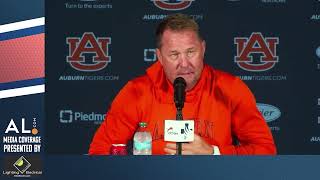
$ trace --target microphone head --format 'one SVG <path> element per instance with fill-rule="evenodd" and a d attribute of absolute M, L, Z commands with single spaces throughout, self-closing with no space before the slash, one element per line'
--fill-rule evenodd
<path fill-rule="evenodd" d="M 184 78 L 182 77 L 177 77 L 174 81 L 174 85 L 182 84 L 182 85 L 186 86 L 186 82 Z"/>
<path fill-rule="evenodd" d="M 177 77 L 174 81 L 174 99 L 175 105 L 178 110 L 178 108 L 182 109 L 184 105 L 185 97 L 186 81 L 181 77 Z"/>

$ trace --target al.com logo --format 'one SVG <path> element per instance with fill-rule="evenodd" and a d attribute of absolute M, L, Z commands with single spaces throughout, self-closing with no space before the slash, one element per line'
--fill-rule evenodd
<path fill-rule="evenodd" d="M 98 71 L 104 69 L 111 61 L 111 57 L 109 54 L 109 47 L 111 43 L 111 37 L 96 37 L 93 32 L 86 32 L 80 37 L 70 37 L 66 38 L 66 42 L 69 47 L 69 53 L 67 57 L 66 56 L 66 60 L 71 66 L 71 67 L 79 71 L 92 72 Z"/>
<path fill-rule="evenodd" d="M 154 3 L 154 5 L 161 9 L 166 10 L 173 11 L 182 10 L 187 8 L 191 5 L 194 0 L 152 0 L 150 1 Z"/>
<path fill-rule="evenodd" d="M 26 128 L 26 118 L 21 118 L 21 128 L 20 132 L 18 126 L 16 125 L 17 119 L 16 121 L 12 118 L 9 123 L 5 131 L 5 134 L 7 134 L 11 132 L 15 132 L 17 134 L 21 133 L 24 134 L 30 134 L 37 135 L 39 131 L 38 132 L 37 125 L 37 118 L 33 118 L 32 121 L 30 120 L 29 121 L 30 124 L 32 122 L 32 130 Z"/>
<path fill-rule="evenodd" d="M 254 32 L 248 37 L 238 37 L 234 38 L 234 43 L 237 47 L 236 55 L 234 58 L 235 63 L 242 69 L 248 71 L 255 72 L 259 72 L 266 71 L 274 67 L 279 61 L 279 57 L 277 54 L 277 46 L 279 43 L 279 37 L 267 37 L 263 36 L 261 32 Z"/>

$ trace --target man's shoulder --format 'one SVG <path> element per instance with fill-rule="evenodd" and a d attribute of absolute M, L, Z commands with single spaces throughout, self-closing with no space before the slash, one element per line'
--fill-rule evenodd
<path fill-rule="evenodd" d="M 148 93 L 150 84 L 150 80 L 144 75 L 140 76 L 128 81 L 121 89 L 117 95 L 118 99 L 122 99 L 122 101 L 127 101 L 125 100 L 131 99 L 130 103 L 131 102 L 135 102 L 133 101 L 137 100 Z"/>
<path fill-rule="evenodd" d="M 233 75 L 230 73 L 220 70 L 215 69 L 213 68 L 215 79 L 214 81 L 216 86 L 218 86 L 225 90 L 225 91 L 233 94 L 234 92 L 238 92 L 251 91 L 247 85 L 242 79 L 237 76 Z"/>
<path fill-rule="evenodd" d="M 228 72 L 208 66 L 211 74 L 217 84 L 218 83 L 229 84 L 234 82 L 238 80 L 239 78 L 236 76 Z"/>
<path fill-rule="evenodd" d="M 213 86 L 220 88 L 218 89 L 222 89 L 227 93 L 232 93 L 237 89 L 243 89 L 243 88 L 247 89 L 247 85 L 238 77 L 228 72 L 218 69 L 209 66 L 210 68 L 211 77 L 213 77 L 211 82 Z"/>
<path fill-rule="evenodd" d="M 213 74 L 213 79 L 212 84 L 214 87 L 213 89 L 218 90 L 216 91 L 220 90 L 221 94 L 222 94 L 231 98 L 234 100 L 234 98 L 238 99 L 246 94 L 251 93 L 251 92 L 247 85 L 238 77 L 222 70 L 216 69 L 211 67 L 211 70 L 210 70 Z"/>
<path fill-rule="evenodd" d="M 146 88 L 151 87 L 152 83 L 149 77 L 145 74 L 134 78 L 130 80 L 129 79 L 128 85 L 135 87 L 137 89 Z"/>

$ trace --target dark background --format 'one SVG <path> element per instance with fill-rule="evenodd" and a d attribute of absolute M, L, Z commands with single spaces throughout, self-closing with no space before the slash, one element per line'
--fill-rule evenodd
<path fill-rule="evenodd" d="M 95 10 L 85 11 L 79 10 L 65 11 L 64 2 L 46 1 L 47 30 L 46 79 L 47 92 L 40 94 L 4 99 L 0 99 L 0 111 L 2 136 L 11 118 L 17 119 L 37 117 L 42 138 L 48 147 L 42 143 L 45 153 L 41 158 L 43 175 L 31 179 L 171 179 L 267 179 L 318 179 L 319 156 L 297 156 L 285 155 L 272 157 L 250 156 L 233 157 L 225 156 L 153 156 L 148 158 L 140 156 L 103 156 L 97 157 L 78 155 L 86 152 L 94 132 L 99 125 L 93 122 L 86 122 L 63 124 L 59 122 L 59 112 L 61 108 L 87 112 L 104 113 L 114 96 L 126 81 L 141 73 L 152 63 L 143 61 L 143 48 L 154 48 L 153 31 L 159 20 L 142 21 L 141 17 L 145 14 L 164 14 L 171 13 L 155 7 L 151 1 L 144 0 L 137 4 L 130 2 L 112 2 L 113 8 L 105 11 Z M 288 1 L 284 4 L 265 4 L 257 0 L 248 2 L 243 0 L 236 2 L 195 0 L 188 9 L 180 12 L 192 14 L 204 14 L 203 19 L 198 21 L 207 40 L 207 51 L 206 62 L 216 67 L 237 75 L 263 75 L 274 74 L 287 76 L 287 81 L 245 81 L 255 94 L 258 102 L 273 105 L 281 110 L 281 118 L 269 123 L 269 127 L 279 127 L 280 131 L 272 131 L 280 154 L 319 154 L 319 142 L 310 142 L 311 137 L 319 137 L 319 125 L 316 119 L 320 116 L 319 96 L 319 70 L 320 58 L 316 56 L 315 50 L 320 46 L 319 37 L 319 20 L 309 19 L 314 14 L 320 14 L 319 10 L 320 2 L 316 0 L 304 1 Z M 94 32 L 97 36 L 112 36 L 112 43 L 110 47 L 112 62 L 105 70 L 88 74 L 115 74 L 120 76 L 119 81 L 90 82 L 92 81 L 71 82 L 57 81 L 59 76 L 68 73 L 77 75 L 82 73 L 73 70 L 65 60 L 69 50 L 64 40 L 68 36 L 81 36 L 84 31 Z M 279 37 L 280 43 L 277 49 L 279 61 L 273 69 L 262 73 L 252 73 L 241 70 L 233 61 L 237 51 L 232 39 L 237 36 L 248 37 L 254 31 L 263 33 L 264 37 Z M 17 0 L 0 1 L 0 25 L 44 16 L 44 0 L 21 1 Z M 32 158 L 29 154 L 9 154 L 0 153 L 0 169 L 4 169 L 13 155 L 16 159 L 22 155 L 31 162 Z M 14 179 L 2 175 L 0 179 Z M 88 24 L 98 24 L 92 29 Z M 46 138 L 42 135 L 47 131 Z M 46 114 L 43 107 L 47 107 Z"/>
<path fill-rule="evenodd" d="M 292 1 L 288 0 L 284 3 L 265 3 L 259 0 L 251 1 L 234 1 L 222 0 L 218 1 L 200 0 L 193 1 L 190 7 L 183 10 L 174 11 L 161 9 L 155 6 L 153 2 L 148 0 L 134 1 L 110 1 L 106 0 L 87 2 L 67 0 L 68 1 L 46 1 L 46 105 L 47 153 L 56 153 L 86 154 L 93 136 L 101 121 L 73 121 L 69 123 L 61 123 L 60 118 L 61 111 L 68 110 L 86 113 L 105 114 L 114 97 L 127 81 L 144 73 L 145 69 L 154 62 L 144 62 L 144 49 L 150 49 L 155 48 L 154 30 L 161 19 L 149 20 L 142 19 L 146 15 L 166 15 L 178 12 L 193 15 L 199 24 L 207 45 L 205 62 L 214 67 L 231 73 L 237 76 L 285 76 L 287 80 L 244 80 L 255 95 L 257 103 L 262 103 L 271 105 L 281 110 L 281 116 L 276 120 L 268 123 L 272 130 L 279 154 L 320 154 L 320 142 L 310 141 L 313 136 L 319 136 L 320 126 L 317 119 L 320 114 L 320 109 L 317 103 L 320 93 L 320 85 L 319 81 L 320 69 L 316 67 L 320 61 L 315 52 L 320 45 L 320 20 L 312 20 L 311 15 L 319 13 L 320 2 L 315 0 L 303 1 Z M 108 53 L 111 57 L 111 61 L 106 68 L 95 72 L 84 72 L 73 69 L 66 60 L 69 53 L 69 47 L 65 39 L 69 37 L 81 37 L 84 32 L 93 32 L 96 37 L 111 37 L 111 42 Z M 272 69 L 261 72 L 251 72 L 241 69 L 234 61 L 237 51 L 234 37 L 249 37 L 254 32 L 260 32 L 264 38 L 273 37 L 279 38 L 279 42 L 276 46 L 276 54 L 279 60 Z M 59 81 L 60 76 L 79 76 L 118 76 L 119 80 L 73 81 Z M 113 8 L 93 9 L 66 8 L 65 3 L 74 4 L 110 4 Z M 256 54 L 252 57 L 257 60 L 262 54 Z M 92 59 L 92 54 L 86 54 L 86 59 Z M 177 1 L 169 1 L 170 4 Z M 148 58 L 153 57 L 149 53 Z"/>

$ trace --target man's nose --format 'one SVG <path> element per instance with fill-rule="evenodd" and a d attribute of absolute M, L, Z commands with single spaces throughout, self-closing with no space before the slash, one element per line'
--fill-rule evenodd
<path fill-rule="evenodd" d="M 182 67 L 187 67 L 189 65 L 189 61 L 187 57 L 185 56 L 187 55 L 183 55 L 181 56 L 179 62 L 180 60 L 179 65 Z"/>

